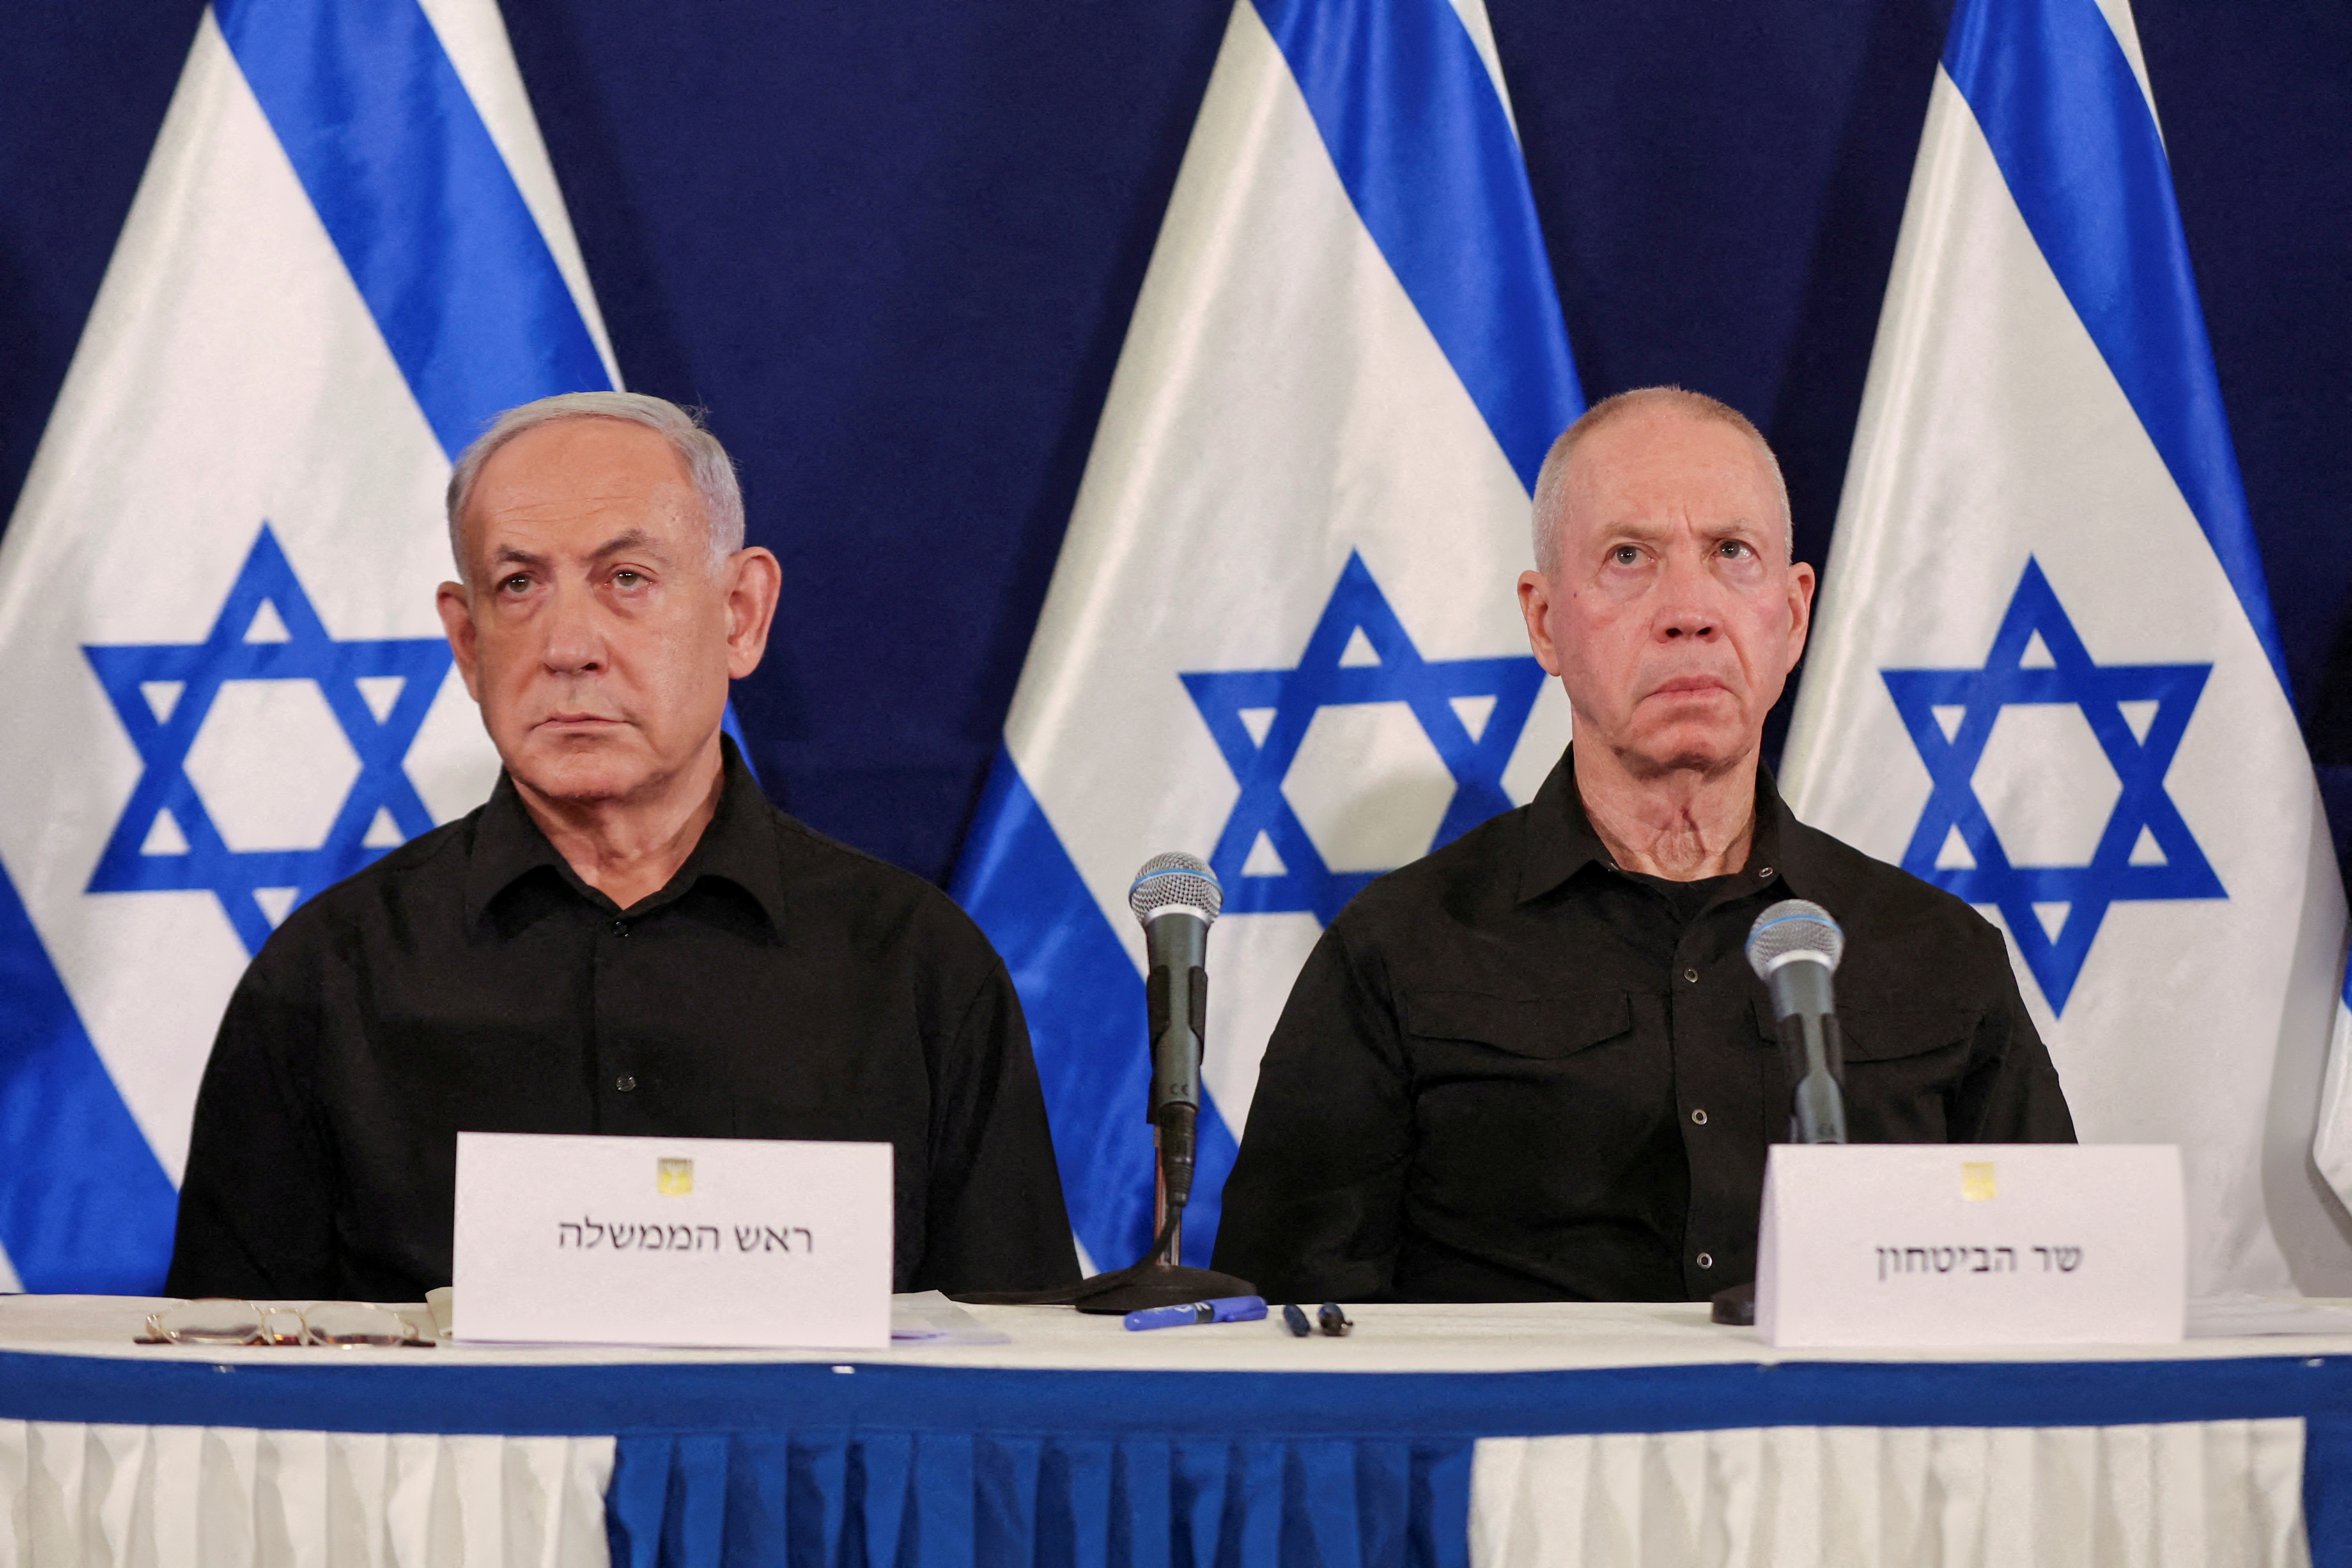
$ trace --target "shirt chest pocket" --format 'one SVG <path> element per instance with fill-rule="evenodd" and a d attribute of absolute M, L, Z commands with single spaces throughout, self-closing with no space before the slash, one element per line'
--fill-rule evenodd
<path fill-rule="evenodd" d="M 1424 991 L 1400 995 L 1400 1016 L 1415 1079 L 1546 1075 L 1548 1068 L 1584 1056 L 1613 1041 L 1630 1041 L 1634 1022 L 1629 999 L 1622 992 L 1610 991 L 1517 998 L 1467 991 Z"/>
<path fill-rule="evenodd" d="M 1441 1202 L 1465 1212 L 1507 1212 L 1527 1203 L 1530 1183 L 1577 1183 L 1622 1172 L 1673 1115 L 1671 1066 L 1666 1051 L 1637 1027 L 1637 1008 L 1625 993 L 1611 991 L 1522 998 L 1445 990 L 1399 997 L 1421 1166 Z"/>
<path fill-rule="evenodd" d="M 1948 1137 L 1947 1111 L 1966 1078 L 1970 1045 L 1982 1015 L 1958 1008 L 1913 1008 L 1841 1005 L 1838 1010 L 1844 1063 L 1844 1083 L 1849 1135 L 1855 1142 L 1942 1142 Z M 1777 1043 L 1777 1026 L 1769 1003 L 1759 999 L 1755 1005 L 1759 1033 Z"/>

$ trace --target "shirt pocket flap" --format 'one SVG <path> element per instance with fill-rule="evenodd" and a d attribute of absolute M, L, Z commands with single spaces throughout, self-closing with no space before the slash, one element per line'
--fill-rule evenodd
<path fill-rule="evenodd" d="M 1490 1046 L 1515 1055 L 1532 1058 L 1562 1058 L 1627 1033 L 1633 1027 L 1629 1002 L 1623 992 L 1601 992 L 1529 998 L 1502 997 L 1482 993 L 1457 991 L 1423 991 L 1400 996 L 1402 1019 L 1406 1032 L 1423 1038 L 1465 1040 Z"/>
<path fill-rule="evenodd" d="M 1963 1009 L 1849 1008 L 1838 1007 L 1843 1054 L 1848 1061 L 1893 1060 L 1917 1056 L 1963 1044 L 1973 1035 L 1982 1015 Z M 1755 1004 L 1757 1028 L 1764 1038 L 1778 1042 L 1778 1027 L 1770 1001 L 1759 998 Z"/>
<path fill-rule="evenodd" d="M 1840 1009 L 1843 1051 L 1848 1060 L 1895 1060 L 1964 1046 L 1971 1038 L 1981 1016 L 1979 1013 L 1956 1009 Z"/>

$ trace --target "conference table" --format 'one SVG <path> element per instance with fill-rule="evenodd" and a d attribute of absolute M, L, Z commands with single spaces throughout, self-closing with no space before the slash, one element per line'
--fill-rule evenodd
<path fill-rule="evenodd" d="M 1777 1352 L 1695 1304 L 1359 1306 L 1347 1338 L 1292 1338 L 1277 1320 L 1140 1332 L 1059 1308 L 955 1307 L 938 1298 L 899 1298 L 888 1351 L 799 1352 L 474 1345 L 353 1350 L 134 1344 L 154 1300 L 89 1297 L 0 1297 L 0 1564 L 623 1564 L 1197 1565 L 1958 1563 L 2352 1564 L 2352 1312 L 2239 1302 L 2182 1344 L 1894 1352 Z"/>

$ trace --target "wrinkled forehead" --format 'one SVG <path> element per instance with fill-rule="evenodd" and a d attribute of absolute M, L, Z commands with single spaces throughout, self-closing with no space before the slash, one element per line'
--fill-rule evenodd
<path fill-rule="evenodd" d="M 1670 406 L 1633 412 L 1593 431 L 1578 444 L 1567 459 L 1554 524 L 1563 530 L 1563 543 L 1594 531 L 1643 525 L 1738 525 L 1766 530 L 1786 555 L 1790 522 L 1780 479 L 1771 457 L 1757 438 L 1730 423 Z"/>
<path fill-rule="evenodd" d="M 699 500 L 682 458 L 657 431 L 612 419 L 578 418 L 526 429 L 487 459 L 467 498 L 462 522 L 468 549 L 480 549 L 509 535 L 523 534 L 553 543 L 573 535 L 601 537 L 619 525 L 660 541 L 701 527 Z"/>

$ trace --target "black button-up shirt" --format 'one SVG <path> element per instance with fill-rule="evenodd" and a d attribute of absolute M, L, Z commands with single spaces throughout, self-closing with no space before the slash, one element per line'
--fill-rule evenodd
<path fill-rule="evenodd" d="M 528 816 L 509 779 L 475 813 L 407 844 L 296 910 L 252 963 L 228 1005 L 199 1094 L 168 1289 L 173 1295 L 412 1300 L 450 1279 L 456 1132 L 461 1130 L 889 1142 L 895 1147 L 897 1289 L 1040 1289 L 1078 1278 L 1026 1026 L 1004 967 L 981 932 L 945 896 L 920 879 L 822 837 L 768 804 L 730 742 L 718 810 L 688 859 L 662 891 L 625 910 L 581 880 Z"/>
<path fill-rule="evenodd" d="M 1848 942 L 1836 978 L 1849 1132 L 1854 1142 L 2067 1142 L 2074 1135 L 2056 1075 L 2020 995 L 2000 932 L 1958 899 L 1794 820 L 1759 768 L 1753 842 L 1744 870 L 1701 884 L 1669 884 L 1619 870 L 1590 825 L 1565 756 L 1533 800 L 1364 889 L 1327 930 L 1301 973 L 1266 1052 L 1238 1159 L 1226 1185 L 1215 1264 L 1281 1300 L 1694 1300 L 1752 1279 L 1766 1146 L 1789 1140 L 1791 1100 L 1769 999 L 1743 950 L 1757 913 L 1788 896 L 1817 901 L 1842 923 Z"/>

